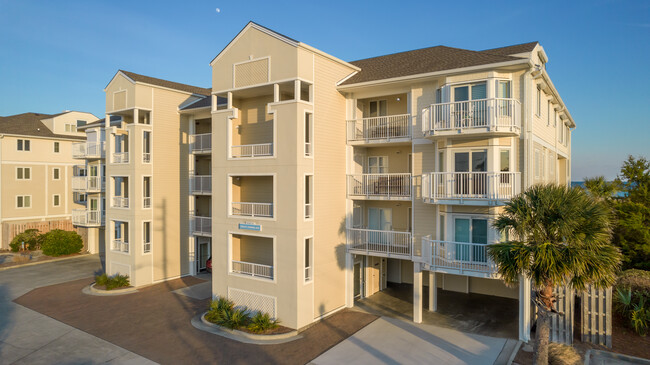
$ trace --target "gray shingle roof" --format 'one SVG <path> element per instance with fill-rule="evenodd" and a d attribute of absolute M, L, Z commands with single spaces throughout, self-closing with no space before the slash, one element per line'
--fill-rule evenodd
<path fill-rule="evenodd" d="M 350 62 L 362 70 L 341 85 L 347 85 L 365 82 L 420 74 L 495 63 L 517 60 L 521 60 L 521 58 L 509 56 L 505 54 L 495 54 L 491 52 L 482 51 L 482 52 L 442 46 L 437 46 L 392 54 Z M 501 53 L 504 51 L 496 51 L 496 53 Z"/>
<path fill-rule="evenodd" d="M 85 140 L 86 136 L 77 136 L 58 134 L 54 133 L 41 122 L 41 120 L 52 118 L 66 113 L 52 114 L 45 114 L 29 112 L 5 117 L 0 117 L 0 133 L 19 135 L 44 137 L 63 138 Z"/>
<path fill-rule="evenodd" d="M 134 81 L 139 82 L 150 84 L 154 85 L 173 89 L 181 91 L 188 92 L 195 94 L 205 95 L 207 96 L 211 94 L 211 88 L 205 88 L 184 84 L 142 75 L 127 71 L 119 70 Z"/>
<path fill-rule="evenodd" d="M 531 52 L 539 42 L 530 42 L 527 43 L 509 46 L 491 49 L 480 51 L 483 53 L 488 53 L 498 55 L 510 55 L 522 53 Z"/>

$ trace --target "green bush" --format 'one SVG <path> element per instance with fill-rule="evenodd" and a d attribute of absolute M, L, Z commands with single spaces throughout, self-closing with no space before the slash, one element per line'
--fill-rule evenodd
<path fill-rule="evenodd" d="M 103 273 L 103 274 L 95 276 L 95 284 L 101 286 L 106 286 L 107 283 L 109 279 L 106 273 Z"/>
<path fill-rule="evenodd" d="M 269 314 L 265 313 L 259 312 L 253 316 L 247 328 L 252 332 L 257 333 L 261 333 L 271 329 L 278 328 L 278 321 L 271 319 Z"/>
<path fill-rule="evenodd" d="M 237 329 L 247 326 L 250 320 L 250 314 L 246 308 L 235 308 L 233 302 L 223 297 L 220 297 L 210 302 L 210 310 L 206 313 L 205 318 L 212 323 L 232 329 Z"/>
<path fill-rule="evenodd" d="M 38 229 L 29 229 L 15 236 L 10 243 L 10 247 L 13 252 L 17 252 L 21 249 L 23 241 L 25 244 L 25 248 L 32 251 L 40 249 L 44 235 L 40 235 Z"/>
<path fill-rule="evenodd" d="M 650 297 L 650 271 L 641 270 L 637 269 L 630 269 L 624 271 L 620 274 L 616 284 L 617 288 L 629 289 L 633 292 L 637 292 L 644 293 L 645 297 Z"/>
<path fill-rule="evenodd" d="M 650 323 L 650 307 L 646 304 L 650 299 L 650 277 L 649 273 L 641 270 L 626 270 L 619 278 L 614 299 L 615 310 L 623 316 L 627 321 L 627 325 L 633 329 L 639 335 L 644 336 L 647 334 Z"/>
<path fill-rule="evenodd" d="M 548 348 L 548 365 L 578 365 L 582 364 L 582 360 L 580 355 L 573 347 L 568 345 L 551 342 Z"/>
<path fill-rule="evenodd" d="M 83 248 L 82 237 L 73 231 L 53 230 L 44 235 L 42 244 L 43 254 L 50 256 L 55 256 L 67 255 L 80 252 Z"/>
<path fill-rule="evenodd" d="M 126 287 L 130 286 L 130 281 L 128 275 L 123 275 L 117 274 L 111 277 L 104 273 L 103 274 L 95 276 L 95 285 L 100 286 L 105 286 L 106 290 L 109 290 Z"/>

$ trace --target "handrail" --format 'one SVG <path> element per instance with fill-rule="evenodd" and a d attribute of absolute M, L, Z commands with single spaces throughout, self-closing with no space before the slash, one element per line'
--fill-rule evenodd
<path fill-rule="evenodd" d="M 195 134 L 189 136 L 189 142 L 190 152 L 195 153 L 206 153 L 211 151 L 211 133 L 204 133 L 202 134 Z"/>
<path fill-rule="evenodd" d="M 273 143 L 263 143 L 260 144 L 235 145 L 231 146 L 231 153 L 233 158 L 254 157 L 258 157 L 273 156 Z"/>
<path fill-rule="evenodd" d="M 492 98 L 486 99 L 439 103 L 433 104 L 422 110 L 422 129 L 425 134 L 434 134 L 445 131 L 461 131 L 477 128 L 486 128 L 490 131 L 503 130 L 518 132 L 521 127 L 521 106 L 519 100 L 508 98 Z"/>
<path fill-rule="evenodd" d="M 442 199 L 481 200 L 502 201 L 511 199 L 521 191 L 520 172 L 433 172 L 422 175 L 422 195 L 425 200 L 429 199 L 434 201 Z"/>
<path fill-rule="evenodd" d="M 363 196 L 367 198 L 411 198 L 411 185 L 412 175 L 409 173 L 388 173 L 384 174 L 376 173 L 370 174 L 359 174 L 347 175 L 347 192 L 348 196 Z"/>
<path fill-rule="evenodd" d="M 231 271 L 235 273 L 249 275 L 255 277 L 261 277 L 269 279 L 273 279 L 273 266 L 233 260 L 232 263 Z"/>
<path fill-rule="evenodd" d="M 411 232 L 406 232 L 387 230 L 379 230 L 359 228 L 347 228 L 347 244 L 348 250 L 363 251 L 367 254 L 374 253 L 380 253 L 388 255 L 394 255 L 411 256 L 412 251 Z"/>
<path fill-rule="evenodd" d="M 347 120 L 347 140 L 350 141 L 386 140 L 398 138 L 409 138 L 412 136 L 411 119 L 411 114 L 401 114 L 395 115 L 375 117 L 361 118 Z"/>
<path fill-rule="evenodd" d="M 251 217 L 273 217 L 273 203 L 267 203 L 245 202 L 231 202 L 231 215 Z"/>
<path fill-rule="evenodd" d="M 477 272 L 492 275 L 496 273 L 496 266 L 487 253 L 488 244 L 458 242 L 439 240 L 434 240 L 429 236 L 422 237 L 422 252 L 421 261 L 431 266 L 435 269 L 440 269 L 455 270 L 462 274 L 466 272 Z"/>

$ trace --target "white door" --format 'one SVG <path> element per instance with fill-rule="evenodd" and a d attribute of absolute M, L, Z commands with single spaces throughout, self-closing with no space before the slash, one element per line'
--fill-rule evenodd
<path fill-rule="evenodd" d="M 203 237 L 198 237 L 197 264 L 199 272 L 206 269 L 206 263 L 210 255 L 210 243 L 209 238 Z"/>
<path fill-rule="evenodd" d="M 392 209 L 388 208 L 368 208 L 368 223 L 369 229 L 376 230 L 383 230 L 388 231 L 392 230 Z"/>

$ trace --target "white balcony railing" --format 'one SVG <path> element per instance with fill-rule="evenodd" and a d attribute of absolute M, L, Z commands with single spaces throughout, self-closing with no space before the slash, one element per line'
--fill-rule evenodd
<path fill-rule="evenodd" d="M 400 199 L 410 199 L 411 195 L 411 173 L 392 173 L 390 174 L 369 174 L 347 175 L 347 194 L 351 197 L 364 197 L 368 199 L 379 199 L 384 198 L 389 199 L 393 198 Z"/>
<path fill-rule="evenodd" d="M 312 271 L 313 273 L 312 267 L 306 267 L 305 270 L 305 281 L 308 281 L 312 280 L 313 276 L 311 275 L 313 275 Z"/>
<path fill-rule="evenodd" d="M 143 200 L 143 208 L 147 209 L 150 208 L 151 208 L 151 201 L 152 201 L 151 197 L 144 197 Z"/>
<path fill-rule="evenodd" d="M 80 159 L 91 158 L 105 158 L 105 146 L 104 142 L 81 142 L 77 143 L 72 143 L 72 157 Z"/>
<path fill-rule="evenodd" d="M 312 148 L 312 143 L 309 142 L 305 142 L 305 156 L 312 156 L 313 153 Z"/>
<path fill-rule="evenodd" d="M 72 190 L 76 192 L 99 192 L 104 191 L 105 187 L 105 180 L 98 176 L 73 176 L 72 181 Z"/>
<path fill-rule="evenodd" d="M 422 128 L 425 135 L 448 131 L 456 133 L 479 128 L 487 129 L 487 133 L 495 131 L 519 133 L 521 125 L 520 118 L 521 114 L 519 101 L 515 99 L 494 98 L 492 99 L 487 99 L 453 102 L 434 104 L 422 110 Z"/>
<path fill-rule="evenodd" d="M 248 158 L 256 157 L 273 156 L 273 143 L 264 143 L 262 144 L 235 145 L 234 144 L 231 148 L 233 158 L 239 158 L 250 157 Z"/>
<path fill-rule="evenodd" d="M 347 245 L 348 249 L 357 252 L 362 252 L 366 254 L 382 254 L 388 256 L 406 256 L 410 257 L 412 251 L 411 232 L 406 232 L 352 228 L 347 228 Z"/>
<path fill-rule="evenodd" d="M 259 264 L 239 261 L 232 261 L 232 272 L 240 274 L 249 275 L 255 277 L 260 277 L 269 279 L 273 279 L 273 266 Z"/>
<path fill-rule="evenodd" d="M 231 209 L 231 214 L 236 216 L 257 217 L 266 217 L 268 218 L 273 217 L 273 203 L 263 203 L 241 202 L 232 202 Z"/>
<path fill-rule="evenodd" d="M 125 164 L 129 163 L 129 152 L 117 152 L 112 154 L 113 158 L 112 159 L 112 163 L 117 164 Z"/>
<path fill-rule="evenodd" d="M 125 241 L 122 239 L 114 239 L 112 242 L 111 251 L 116 251 L 128 253 L 129 251 L 129 243 Z"/>
<path fill-rule="evenodd" d="M 305 218 L 308 219 L 313 218 L 313 204 L 310 203 L 306 203 L 305 206 Z"/>
<path fill-rule="evenodd" d="M 411 129 L 411 114 L 402 114 L 396 115 L 356 119 L 352 120 L 347 120 L 347 139 L 349 142 L 360 141 L 370 142 L 380 140 L 411 138 L 412 134 Z"/>
<path fill-rule="evenodd" d="M 119 208 L 129 208 L 129 199 L 130 198 L 126 197 L 117 196 L 112 198 L 112 207 Z"/>
<path fill-rule="evenodd" d="M 462 204 L 464 200 L 483 200 L 491 202 L 502 202 L 510 199 L 521 192 L 520 172 L 435 172 L 426 174 L 422 176 L 422 195 L 425 200 L 435 201 L 442 200 L 458 200 Z"/>
<path fill-rule="evenodd" d="M 211 217 L 192 216 L 190 217 L 191 225 L 191 231 L 193 235 L 207 236 L 211 236 L 211 224 L 212 222 Z"/>
<path fill-rule="evenodd" d="M 86 226 L 99 226 L 104 225 L 104 217 L 100 211 L 96 210 L 76 209 L 72 209 L 72 221 L 73 225 Z"/>
<path fill-rule="evenodd" d="M 190 151 L 193 153 L 211 153 L 211 133 L 206 133 L 204 134 L 200 134 L 190 135 L 189 137 Z"/>
<path fill-rule="evenodd" d="M 192 194 L 211 194 L 212 190 L 211 179 L 211 175 L 191 175 L 190 178 L 190 188 Z"/>
<path fill-rule="evenodd" d="M 143 153 L 142 158 L 143 158 L 142 162 L 145 163 L 151 163 L 151 153 Z"/>
<path fill-rule="evenodd" d="M 421 261 L 431 266 L 434 270 L 443 272 L 460 274 L 477 273 L 487 276 L 493 276 L 496 272 L 496 266 L 487 254 L 487 245 L 485 244 L 456 242 L 433 240 L 430 236 L 422 237 L 422 252 Z"/>

